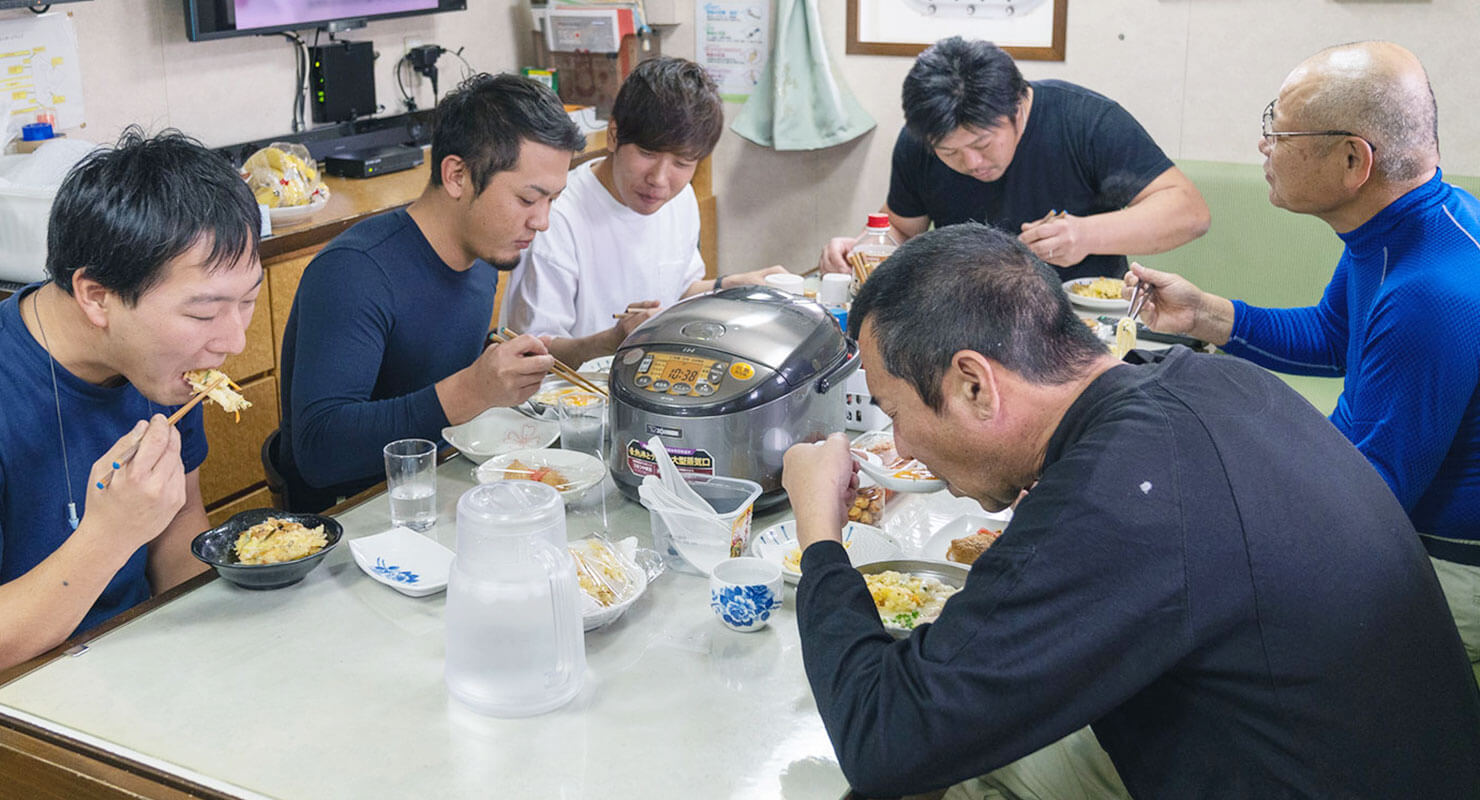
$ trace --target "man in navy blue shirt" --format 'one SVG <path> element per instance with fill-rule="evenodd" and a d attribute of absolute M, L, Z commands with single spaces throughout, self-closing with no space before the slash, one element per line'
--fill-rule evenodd
<path fill-rule="evenodd" d="M 1274 206 L 1315 216 L 1332 226 L 1345 248 L 1320 302 L 1301 308 L 1261 308 L 1203 292 L 1181 277 L 1135 265 L 1129 283 L 1143 280 L 1155 287 L 1145 313 L 1148 324 L 1160 330 L 1186 332 L 1270 369 L 1290 373 L 1344 378 L 1343 391 L 1330 419 L 1372 463 L 1404 507 L 1430 555 L 1475 668 L 1480 677 L 1480 390 L 1480 200 L 1443 180 L 1439 162 L 1435 100 L 1422 65 L 1410 51 L 1388 42 L 1366 42 L 1330 48 L 1306 60 L 1287 77 L 1276 99 L 1266 107 L 1260 148 Z"/>
<path fill-rule="evenodd" d="M 519 75 L 474 76 L 438 104 L 433 135 L 430 184 L 409 207 L 361 222 L 332 241 L 305 269 L 285 331 L 281 372 L 282 432 L 272 458 L 286 481 L 288 506 L 297 511 L 320 510 L 383 479 L 382 447 L 401 437 L 440 440 L 442 427 L 468 421 L 490 407 L 515 405 L 533 394 L 553 362 L 543 340 L 525 335 L 483 350 L 493 313 L 498 272 L 513 269 L 535 235 L 548 227 L 550 204 L 565 186 L 571 155 L 584 147 L 584 139 L 552 91 Z"/>
<path fill-rule="evenodd" d="M 226 160 L 173 131 L 150 138 L 130 128 L 114 148 L 93 152 L 70 172 L 58 190 L 48 227 L 47 282 L 26 287 L 0 304 L 0 613 L 0 669 L 19 663 L 183 581 L 205 567 L 190 554 L 190 539 L 208 526 L 199 488 L 198 468 L 207 453 L 199 406 L 171 428 L 164 417 L 192 395 L 183 372 L 219 366 L 227 356 L 242 351 L 263 275 L 258 252 L 259 210 L 251 192 Z"/>
<path fill-rule="evenodd" d="M 783 473 L 803 550 L 796 608 L 805 664 L 816 702 L 845 774 L 859 791 L 877 796 L 921 792 L 994 772 L 1090 725 L 1124 784 L 1103 793 L 1144 798 L 1475 798 L 1480 790 L 1480 697 L 1430 564 L 1399 504 L 1361 454 L 1309 404 L 1277 378 L 1245 361 L 1176 348 L 1154 363 L 1122 364 L 1077 319 L 1053 272 L 1007 233 L 967 223 L 920 235 L 897 251 L 866 283 L 849 314 L 872 396 L 891 421 L 899 455 L 918 457 L 956 493 L 1001 510 L 1031 486 L 999 540 L 980 556 L 937 620 L 897 642 L 885 630 L 863 576 L 851 567 L 839 537 L 853 493 L 854 468 L 843 436 L 788 450 Z"/>
<path fill-rule="evenodd" d="M 981 222 L 1018 235 L 1040 259 L 1060 268 L 1060 279 L 1124 274 L 1127 254 L 1161 253 L 1203 235 L 1210 224 L 1209 212 L 1199 192 L 1125 109 L 1102 95 L 1062 80 L 1026 81 L 1010 56 L 989 42 L 950 37 L 921 52 L 904 82 L 902 96 L 905 125 L 895 143 L 888 196 L 882 212 L 889 215 L 893 235 L 900 243 L 927 230 L 967 221 Z M 848 272 L 845 257 L 857 240 L 851 236 L 830 240 L 818 264 L 823 271 Z"/>

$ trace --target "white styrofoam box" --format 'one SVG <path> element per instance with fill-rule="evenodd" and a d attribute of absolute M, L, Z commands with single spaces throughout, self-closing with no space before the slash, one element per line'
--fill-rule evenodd
<path fill-rule="evenodd" d="M 873 405 L 867 387 L 865 373 L 860 369 L 847 379 L 844 387 L 845 429 L 850 430 L 866 431 L 883 429 L 889 425 L 889 419 L 877 406 Z"/>
<path fill-rule="evenodd" d="M 44 143 L 31 154 L 0 156 L 0 280 L 31 282 L 44 279 L 47 227 L 52 202 L 65 174 L 97 145 L 78 139 L 59 138 Z"/>

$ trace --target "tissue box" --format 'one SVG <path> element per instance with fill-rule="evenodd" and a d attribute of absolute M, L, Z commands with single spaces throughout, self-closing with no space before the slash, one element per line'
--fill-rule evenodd
<path fill-rule="evenodd" d="M 867 387 L 865 373 L 860 368 L 844 384 L 845 429 L 861 431 L 879 430 L 887 427 L 890 419 L 877 406 L 873 405 Z"/>

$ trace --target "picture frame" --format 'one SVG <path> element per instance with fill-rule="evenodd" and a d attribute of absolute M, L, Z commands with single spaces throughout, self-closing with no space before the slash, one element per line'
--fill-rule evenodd
<path fill-rule="evenodd" d="M 954 35 L 993 41 L 1017 60 L 1065 61 L 1066 45 L 1067 0 L 847 0 L 847 54 L 915 56 L 939 39 Z"/>

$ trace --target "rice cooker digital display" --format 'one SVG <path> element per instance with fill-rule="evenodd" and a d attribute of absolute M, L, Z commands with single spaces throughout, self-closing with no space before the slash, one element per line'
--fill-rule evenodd
<path fill-rule="evenodd" d="M 707 396 L 711 395 L 718 389 L 729 363 L 700 356 L 655 352 L 647 355 L 639 365 L 634 383 L 637 388 L 662 394 Z"/>

